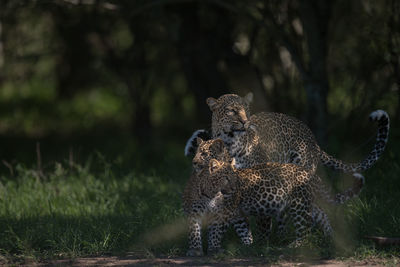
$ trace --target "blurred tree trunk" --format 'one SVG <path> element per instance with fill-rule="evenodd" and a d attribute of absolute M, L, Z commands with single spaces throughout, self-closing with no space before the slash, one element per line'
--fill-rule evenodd
<path fill-rule="evenodd" d="M 90 63 L 96 58 L 93 54 L 93 49 L 88 41 L 88 36 L 90 32 L 95 24 L 92 15 L 94 14 L 88 10 L 78 8 L 72 9 L 68 9 L 61 5 L 52 5 L 49 9 L 53 17 L 54 25 L 58 35 L 61 39 L 63 44 L 63 49 L 59 49 L 56 68 L 58 94 L 60 98 L 68 99 L 73 97 L 77 93 L 89 87 L 90 83 L 96 80 L 96 73 L 92 68 Z M 71 23 L 66 23 L 67 20 Z"/>
<path fill-rule="evenodd" d="M 112 27 L 110 28 L 108 23 L 102 24 L 97 24 L 96 31 L 99 37 L 104 50 L 104 63 L 126 86 L 128 90 L 130 100 L 133 108 L 131 117 L 130 126 L 132 134 L 141 139 L 148 139 L 152 129 L 152 125 L 150 117 L 150 112 L 151 88 L 149 88 L 150 67 L 146 59 L 146 43 L 143 41 L 148 39 L 150 33 L 146 26 L 145 19 L 139 16 L 135 17 L 131 15 L 131 9 L 128 2 L 128 6 L 123 9 L 122 16 L 128 25 L 131 36 L 142 42 L 134 42 L 123 51 L 118 51 L 112 37 L 113 31 Z M 101 14 L 96 14 L 97 20 L 101 20 Z"/>
<path fill-rule="evenodd" d="M 124 55 L 119 60 L 119 64 L 123 62 L 126 64 L 123 69 L 120 69 L 119 74 L 122 79 L 127 85 L 133 108 L 131 124 L 132 133 L 137 137 L 147 139 L 151 133 L 152 126 L 150 116 L 150 94 L 149 81 L 150 71 L 146 57 L 146 42 L 133 42 Z M 137 18 L 131 17 L 129 13 L 125 15 L 129 23 L 129 29 L 133 37 L 138 40 L 148 40 L 149 32 L 146 27 L 147 23 L 140 23 L 140 17 Z"/>
<path fill-rule="evenodd" d="M 229 14 L 226 10 L 219 8 L 209 11 L 218 13 L 213 16 L 218 16 L 216 25 L 209 25 L 205 26 L 200 24 L 208 24 L 200 21 L 199 10 L 199 2 L 180 4 L 178 12 L 181 19 L 181 23 L 179 39 L 177 44 L 181 65 L 189 88 L 194 93 L 197 110 L 197 121 L 205 125 L 209 125 L 211 113 L 205 101 L 208 96 L 216 97 L 229 92 L 226 82 L 218 66 L 224 53 L 231 48 L 230 31 L 228 19 Z"/>
<path fill-rule="evenodd" d="M 115 73 L 128 88 L 129 97 L 133 107 L 130 124 L 132 134 L 137 137 L 147 139 L 151 133 L 152 127 L 150 116 L 150 88 L 148 88 L 148 79 L 145 73 L 140 72 L 146 70 L 143 54 L 137 54 L 138 58 L 135 58 L 137 65 L 132 64 L 132 65 L 125 66 L 124 59 L 116 57 L 114 53 L 107 54 L 106 62 L 107 66 Z M 143 66 L 141 70 L 135 69 L 139 66 Z M 134 50 L 132 47 L 132 50 L 138 51 L 136 45 Z"/>
<path fill-rule="evenodd" d="M 262 20 L 248 12 L 247 15 L 267 29 L 270 35 L 274 36 L 278 43 L 286 48 L 290 54 L 292 60 L 299 72 L 304 85 L 307 101 L 306 115 L 307 119 L 307 123 L 314 133 L 320 144 L 326 143 L 327 102 L 327 97 L 329 89 L 329 82 L 326 65 L 327 63 L 327 41 L 329 24 L 331 9 L 334 0 L 318 1 L 320 0 L 307 0 L 291 1 L 266 2 L 265 6 L 259 9 Z M 293 23 L 298 13 L 305 38 L 301 38 L 303 34 L 299 37 L 293 30 Z M 224 6 L 229 9 L 237 13 L 242 14 L 242 10 L 246 10 L 244 6 L 238 8 L 225 2 Z M 306 45 L 306 51 L 302 51 L 303 49 L 302 42 L 304 41 Z"/>
<path fill-rule="evenodd" d="M 395 0 L 390 0 L 390 14 L 388 24 L 389 29 L 388 44 L 388 48 L 390 56 L 390 62 L 392 66 L 393 70 L 394 81 L 397 87 L 397 94 L 398 102 L 395 117 L 398 122 L 400 119 L 400 5 L 399 1 Z"/>
<path fill-rule="evenodd" d="M 5 59 L 5 51 L 4 53 L 5 47 L 5 32 L 4 27 L 6 23 L 6 19 L 11 20 L 8 22 L 12 22 L 12 19 L 10 18 L 14 13 L 16 8 L 15 8 L 7 1 L 2 1 L 0 5 L 0 87 L 4 81 L 5 77 L 4 71 Z"/>
<path fill-rule="evenodd" d="M 4 71 L 4 46 L 3 29 L 3 19 L 1 15 L 0 16 L 0 85 L 1 85 L 3 81 Z"/>
<path fill-rule="evenodd" d="M 306 115 L 307 123 L 314 133 L 320 144 L 326 143 L 327 101 L 327 97 L 329 89 L 329 83 L 326 65 L 327 63 L 327 38 L 331 7 L 334 0 L 327 0 L 323 1 L 315 0 L 299 0 L 298 5 L 296 1 L 277 2 L 267 6 L 263 11 L 264 15 L 264 19 L 271 22 L 270 24 L 264 24 L 281 44 L 288 50 L 302 80 L 305 90 L 307 101 Z M 300 38 L 293 30 L 293 22 L 298 12 L 305 38 Z M 304 41 L 306 45 L 306 51 L 302 51 L 303 49 L 302 42 Z M 281 15 L 283 9 L 286 13 Z"/>
<path fill-rule="evenodd" d="M 326 133 L 327 111 L 327 97 L 329 89 L 329 84 L 326 66 L 327 60 L 327 38 L 329 21 L 332 1 L 307 0 L 300 0 L 300 14 L 303 27 L 306 38 L 309 58 L 307 76 L 303 78 L 305 88 L 307 97 L 307 120 L 310 126 L 320 143 L 325 144 L 327 138 Z"/>
<path fill-rule="evenodd" d="M 93 52 L 93 44 L 89 40 L 91 35 L 96 31 L 98 39 L 96 42 L 101 42 L 104 50 L 104 63 L 107 69 L 111 70 L 127 87 L 133 110 L 130 125 L 133 134 L 138 137 L 147 137 L 151 131 L 150 108 L 148 81 L 149 81 L 148 64 L 146 60 L 146 55 L 145 42 L 134 42 L 123 51 L 118 51 L 112 39 L 113 29 L 109 25 L 116 22 L 117 20 L 113 13 L 104 14 L 99 6 L 101 2 L 97 2 L 88 8 L 84 8 L 78 7 L 72 10 L 67 9 L 63 6 L 55 6 L 51 9 L 53 14 L 56 27 L 66 45 L 60 54 L 57 71 L 58 77 L 58 90 L 61 97 L 71 97 L 78 91 L 84 89 L 86 84 L 98 80 L 98 73 L 94 64 L 89 64 L 95 61 L 96 56 Z M 131 35 L 138 40 L 147 40 L 149 33 L 146 28 L 147 24 L 143 18 L 139 16 L 135 18 L 131 16 L 129 5 L 120 16 L 127 22 Z M 73 23 L 66 24 L 65 21 L 72 21 Z M 103 23 L 104 17 L 108 23 Z"/>
<path fill-rule="evenodd" d="M 148 96 L 144 91 L 147 91 L 146 86 L 147 88 L 147 83 L 145 78 L 143 77 L 140 78 L 140 85 L 130 81 L 129 77 L 124 77 L 128 88 L 131 100 L 133 107 L 133 113 L 131 119 L 131 126 L 132 132 L 136 137 L 143 138 L 147 139 L 151 132 L 152 126 L 150 118 L 150 105 L 149 107 L 150 100 Z"/>
<path fill-rule="evenodd" d="M 1 0 L 0 3 L 0 87 L 6 78 L 6 74 L 4 72 L 5 68 L 6 52 L 5 53 L 6 48 L 5 46 L 6 44 L 7 34 L 11 28 L 15 25 L 16 21 L 16 14 L 18 9 L 20 5 L 14 1 L 6 0 Z"/>

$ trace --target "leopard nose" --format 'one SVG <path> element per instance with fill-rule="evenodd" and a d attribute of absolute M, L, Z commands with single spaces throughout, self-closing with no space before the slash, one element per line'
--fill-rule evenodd
<path fill-rule="evenodd" d="M 238 113 L 240 122 L 242 122 L 244 124 L 248 121 L 245 111 L 241 110 L 243 111 L 241 111 Z"/>
<path fill-rule="evenodd" d="M 192 166 L 195 172 L 197 172 L 197 173 L 201 171 L 202 167 L 200 163 L 195 161 L 193 161 L 192 164 Z"/>
<path fill-rule="evenodd" d="M 247 122 L 248 124 L 248 122 L 247 118 L 239 118 L 239 120 L 243 125 L 244 126 Z"/>
<path fill-rule="evenodd" d="M 200 171 L 200 167 L 197 165 L 193 165 L 193 170 L 194 168 L 195 172 L 199 172 Z"/>
<path fill-rule="evenodd" d="M 225 195 L 229 193 L 228 190 L 224 189 L 222 189 L 221 192 L 224 196 Z"/>

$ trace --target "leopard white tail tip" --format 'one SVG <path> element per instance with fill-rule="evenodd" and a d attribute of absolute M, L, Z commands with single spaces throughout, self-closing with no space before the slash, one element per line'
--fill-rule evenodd
<path fill-rule="evenodd" d="M 194 153 L 196 153 L 195 152 L 197 148 L 196 138 L 198 137 L 202 137 L 203 135 L 207 136 L 208 134 L 209 133 L 205 130 L 201 129 L 202 130 L 196 130 L 188 140 L 186 143 L 186 144 L 184 152 L 185 156 L 188 156 Z"/>
<path fill-rule="evenodd" d="M 353 173 L 353 177 L 362 181 L 362 184 L 365 184 L 365 179 L 363 175 L 359 173 Z"/>
<path fill-rule="evenodd" d="M 389 117 L 386 111 L 382 110 L 375 110 L 377 111 L 373 111 L 370 115 L 371 116 L 369 116 L 371 120 L 378 120 L 378 121 L 382 119 L 383 117 L 388 118 L 389 118 Z"/>

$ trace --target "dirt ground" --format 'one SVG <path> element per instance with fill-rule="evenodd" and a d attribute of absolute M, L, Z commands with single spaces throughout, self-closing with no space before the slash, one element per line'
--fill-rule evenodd
<path fill-rule="evenodd" d="M 271 263 L 265 258 L 246 258 L 226 259 L 200 258 L 178 257 L 171 258 L 167 257 L 163 258 L 141 259 L 128 256 L 121 257 L 113 256 L 102 256 L 98 257 L 89 257 L 73 259 L 58 260 L 45 263 L 38 263 L 33 265 L 40 266 L 280 266 L 284 267 L 297 266 L 312 266 L 316 267 L 320 266 L 331 267 L 360 266 L 400 266 L 400 258 L 384 259 L 378 259 L 374 258 L 357 261 L 358 260 L 348 260 L 344 261 L 336 260 L 328 260 L 294 261 L 287 261 L 283 260 L 278 262 Z M 24 266 L 32 266 L 32 264 L 27 264 Z"/>

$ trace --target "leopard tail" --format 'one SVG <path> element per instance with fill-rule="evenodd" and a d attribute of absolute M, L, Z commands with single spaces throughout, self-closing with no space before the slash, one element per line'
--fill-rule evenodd
<path fill-rule="evenodd" d="M 324 165 L 333 169 L 342 171 L 345 173 L 355 173 L 364 171 L 370 168 L 379 159 L 385 148 L 388 141 L 390 122 L 389 115 L 385 111 L 381 110 L 376 110 L 370 114 L 369 119 L 372 121 L 378 121 L 378 129 L 376 139 L 373 150 L 369 153 L 365 159 L 359 163 L 345 163 L 342 161 L 331 156 L 321 149 L 320 152 L 320 160 Z"/>
<path fill-rule="evenodd" d="M 364 176 L 358 173 L 353 173 L 353 176 L 354 180 L 353 185 L 344 191 L 333 195 L 330 189 L 327 189 L 327 188 L 320 179 L 318 184 L 317 191 L 318 195 L 325 201 L 331 204 L 338 205 L 343 204 L 347 201 L 359 195 L 365 183 L 365 179 Z"/>

